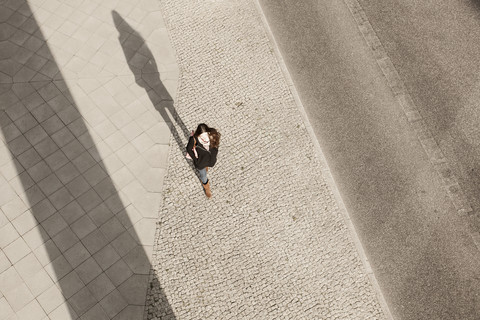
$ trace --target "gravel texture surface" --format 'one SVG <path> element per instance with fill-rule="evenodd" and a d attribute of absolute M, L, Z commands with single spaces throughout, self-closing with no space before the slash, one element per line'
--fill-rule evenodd
<path fill-rule="evenodd" d="M 321 171 L 326 168 L 316 153 L 292 94 L 287 85 L 254 3 L 250 0 L 234 1 L 218 1 L 167 0 L 160 3 L 180 69 L 180 79 L 175 106 L 176 116 L 170 150 L 168 169 L 164 182 L 164 201 L 159 213 L 145 317 L 150 319 L 383 319 L 384 315 L 330 187 Z M 184 156 L 188 133 L 203 121 L 223 133 L 217 165 L 209 171 L 213 197 L 207 200 L 194 170 Z"/>

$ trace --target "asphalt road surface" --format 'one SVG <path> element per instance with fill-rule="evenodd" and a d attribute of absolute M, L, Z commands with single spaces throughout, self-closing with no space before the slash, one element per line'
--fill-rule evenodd
<path fill-rule="evenodd" d="M 370 21 L 434 137 L 441 148 L 474 210 L 468 215 L 460 215 L 454 207 L 417 137 L 395 99 L 348 9 L 343 1 L 325 0 L 259 0 L 329 165 L 339 190 L 350 214 L 386 300 L 395 319 L 480 319 L 480 252 L 470 236 L 479 229 L 480 195 L 480 30 L 480 1 L 440 1 L 390 0 L 360 1 Z"/>

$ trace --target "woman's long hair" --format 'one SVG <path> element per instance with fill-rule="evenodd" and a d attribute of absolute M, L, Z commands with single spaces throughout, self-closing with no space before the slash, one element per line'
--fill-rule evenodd
<path fill-rule="evenodd" d="M 214 148 L 218 148 L 220 141 L 221 134 L 215 129 L 214 128 L 210 128 L 209 134 L 210 142 L 210 147 Z"/>
<path fill-rule="evenodd" d="M 214 128 L 210 128 L 207 124 L 202 123 L 200 124 L 199 124 L 195 132 L 194 133 L 194 137 L 196 138 L 203 133 L 207 132 L 209 134 L 210 142 L 210 147 L 214 148 L 218 148 L 220 141 L 221 134 Z"/>

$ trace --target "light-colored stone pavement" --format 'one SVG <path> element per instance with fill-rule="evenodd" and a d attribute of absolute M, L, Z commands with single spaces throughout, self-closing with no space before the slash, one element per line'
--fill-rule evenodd
<path fill-rule="evenodd" d="M 212 1 L 163 0 L 161 6 L 181 71 L 181 82 L 174 107 L 188 128 L 193 128 L 201 121 L 219 129 L 223 136 L 219 151 L 218 164 L 209 172 L 213 195 L 213 199 L 207 200 L 198 181 L 184 157 L 184 153 L 173 146 L 170 150 L 168 167 L 164 188 L 164 204 L 161 208 L 153 255 L 153 268 L 147 306 L 147 319 L 233 319 L 386 319 L 356 250 L 353 239 L 325 176 L 327 168 L 317 153 L 297 105 L 279 66 L 258 11 L 253 1 L 216 0 Z M 186 141 L 181 134 L 173 138 L 182 146 Z"/>
<path fill-rule="evenodd" d="M 179 74 L 157 1 L 100 1 L 13 0 L 0 2 L 0 247 L 0 319 L 142 319 L 158 210 L 162 200 L 162 185 L 167 163 L 170 135 L 168 109 L 172 107 Z"/>
<path fill-rule="evenodd" d="M 324 174 L 326 168 L 318 156 L 278 64 L 253 1 L 129 0 L 2 0 L 0 8 L 0 319 L 341 319 L 384 319 L 382 310 Z M 207 201 L 189 163 L 183 158 L 187 132 L 203 121 L 223 132 L 218 164 L 210 173 L 214 197 Z"/>

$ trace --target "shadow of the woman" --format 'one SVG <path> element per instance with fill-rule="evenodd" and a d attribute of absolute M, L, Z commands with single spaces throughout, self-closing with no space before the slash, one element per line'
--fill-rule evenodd
<path fill-rule="evenodd" d="M 161 80 L 157 65 L 152 53 L 142 36 L 127 23 L 116 11 L 112 11 L 113 21 L 119 33 L 118 37 L 127 62 L 130 69 L 135 77 L 135 81 L 140 87 L 144 88 L 156 110 L 158 111 L 166 123 L 171 123 L 170 129 L 181 152 L 184 152 L 185 146 L 181 134 L 188 140 L 189 131 L 176 111 L 174 107 L 174 101 Z M 180 128 L 182 132 L 179 133 L 173 123 L 174 121 Z"/>

